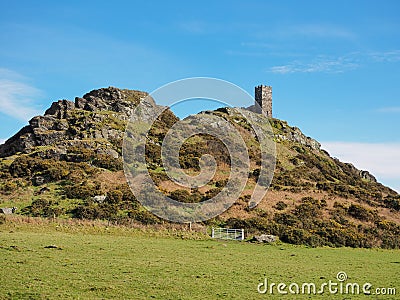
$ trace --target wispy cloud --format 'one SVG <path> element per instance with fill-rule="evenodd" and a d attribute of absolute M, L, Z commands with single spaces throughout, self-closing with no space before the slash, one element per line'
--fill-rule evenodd
<path fill-rule="evenodd" d="M 340 56 L 335 57 L 333 56 L 319 55 L 313 58 L 304 58 L 301 60 L 294 60 L 284 64 L 270 67 L 268 71 L 272 73 L 282 74 L 301 73 L 341 73 L 353 70 L 370 63 L 375 63 L 392 62 L 390 63 L 400 62 L 400 50 L 393 50 L 391 51 L 369 52 L 362 53 L 360 52 L 353 52 Z M 384 108 L 382 112 L 397 112 L 398 108 Z"/>
<path fill-rule="evenodd" d="M 400 192 L 400 143 L 362 143 L 340 142 L 322 142 L 323 148 L 327 150 L 331 155 L 336 157 L 343 161 L 352 163 L 357 167 L 361 169 L 370 171 L 374 175 L 382 182 L 398 182 L 390 186 Z"/>
<path fill-rule="evenodd" d="M 263 38 L 274 39 L 278 39 L 282 40 L 287 39 L 313 39 L 330 40 L 334 39 L 347 40 L 354 40 L 357 36 L 356 34 L 347 28 L 331 24 L 315 24 L 298 24 L 284 25 L 280 24 L 280 26 L 275 28 L 271 27 L 267 30 L 259 28 L 259 30 L 254 31 L 253 36 L 259 39 L 265 39 Z"/>
<path fill-rule="evenodd" d="M 307 62 L 298 61 L 294 61 L 284 65 L 275 66 L 271 67 L 268 71 L 272 73 L 284 74 L 297 73 L 315 73 L 319 72 L 328 73 L 340 73 L 351 70 L 355 69 L 359 66 L 357 62 L 351 58 L 344 56 L 335 58 L 322 56 L 319 56 Z"/>
<path fill-rule="evenodd" d="M 400 113 L 400 106 L 396 107 L 383 107 L 378 109 L 377 111 L 383 113 Z"/>
<path fill-rule="evenodd" d="M 390 50 L 392 51 L 373 52 L 368 53 L 369 57 L 378 62 L 399 62 L 400 60 L 400 50 Z"/>
<path fill-rule="evenodd" d="M 41 96 L 42 92 L 38 89 L 27 83 L 26 84 L 27 79 L 21 75 L 8 69 L 0 68 L 0 112 L 20 120 L 27 121 L 32 117 L 41 113 L 38 107 L 35 103 L 34 99 Z"/>
<path fill-rule="evenodd" d="M 332 25 L 324 24 L 302 24 L 304 25 L 299 25 L 291 27 L 286 29 L 287 35 L 295 35 L 308 37 L 315 38 L 335 38 L 350 39 L 355 37 L 355 34 L 349 30 L 345 28 Z"/>

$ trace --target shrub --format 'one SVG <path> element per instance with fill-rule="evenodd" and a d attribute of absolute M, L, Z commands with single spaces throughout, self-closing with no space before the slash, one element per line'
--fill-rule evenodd
<path fill-rule="evenodd" d="M 116 187 L 116 190 L 120 191 L 122 194 L 122 198 L 123 204 L 126 209 L 137 209 L 140 205 L 139 203 L 132 192 L 128 184 L 126 183 Z"/>
<path fill-rule="evenodd" d="M 103 219 L 109 219 L 107 220 L 113 219 L 116 217 L 119 211 L 118 208 L 119 207 L 115 204 L 105 202 L 98 205 L 98 211 L 99 213 L 98 218 Z"/>
<path fill-rule="evenodd" d="M 300 219 L 303 220 L 308 220 L 310 219 L 319 217 L 321 215 L 321 211 L 319 207 L 317 205 L 309 203 L 303 203 L 296 206 L 293 213 Z"/>
<path fill-rule="evenodd" d="M 300 181 L 289 174 L 280 174 L 276 176 L 274 176 L 273 180 L 273 184 L 275 185 L 279 185 L 291 187 L 291 186 L 296 187 L 300 186 L 301 185 Z"/>
<path fill-rule="evenodd" d="M 158 171 L 150 170 L 149 173 L 153 181 L 158 185 L 163 181 L 167 181 L 170 180 L 168 176 L 164 170 L 160 171 Z M 158 167 L 154 167 L 155 170 Z"/>
<path fill-rule="evenodd" d="M 190 154 L 190 155 L 181 156 L 179 159 L 180 160 L 180 164 L 183 169 L 190 169 L 190 168 L 195 170 L 198 171 L 200 170 L 199 158 L 194 156 Z"/>
<path fill-rule="evenodd" d="M 156 224 L 161 222 L 159 218 L 150 212 L 146 210 L 137 211 L 133 210 L 128 213 L 128 216 L 133 219 L 143 224 L 147 225 Z"/>
<path fill-rule="evenodd" d="M 190 197 L 192 202 L 194 203 L 201 202 L 204 198 L 205 195 L 201 193 L 198 189 L 199 188 L 193 188 L 191 191 L 191 195 Z"/>
<path fill-rule="evenodd" d="M 293 226 L 299 223 L 299 222 L 298 218 L 294 215 L 290 213 L 278 213 L 274 215 L 274 221 L 280 224 L 288 226 Z"/>
<path fill-rule="evenodd" d="M 353 217 L 359 220 L 364 221 L 370 221 L 374 220 L 374 216 L 373 212 L 359 205 L 353 204 L 351 204 L 348 209 L 348 214 Z"/>
<path fill-rule="evenodd" d="M 105 202 L 112 205 L 117 205 L 121 203 L 123 199 L 123 194 L 121 191 L 117 190 L 113 190 L 108 192 L 106 197 Z"/>
<path fill-rule="evenodd" d="M 109 155 L 103 154 L 97 154 L 94 159 L 92 163 L 94 164 L 92 165 L 102 168 L 107 169 L 111 171 L 115 171 L 122 170 L 123 168 L 123 164 L 121 159 L 115 158 Z"/>
<path fill-rule="evenodd" d="M 36 199 L 38 200 L 34 200 L 30 206 L 28 208 L 29 211 L 32 216 L 43 216 L 47 214 L 46 212 L 50 205 L 50 202 L 44 199 Z"/>
<path fill-rule="evenodd" d="M 260 175 L 261 170 L 258 168 L 255 169 L 249 173 L 249 177 L 252 178 L 254 178 L 254 180 L 258 180 L 258 179 Z"/>
<path fill-rule="evenodd" d="M 13 161 L 9 168 L 10 174 L 15 177 L 19 177 L 30 176 L 32 172 L 31 168 L 33 164 L 33 160 L 28 156 L 24 155 L 20 156 Z"/>
<path fill-rule="evenodd" d="M 6 194 L 8 194 L 8 195 L 15 191 L 18 187 L 18 186 L 15 182 L 11 181 L 7 181 L 1 186 L 0 190 Z"/>
<path fill-rule="evenodd" d="M 85 181 L 86 182 L 75 184 L 65 185 L 64 187 L 64 191 L 67 198 L 74 199 L 84 199 L 84 200 L 99 194 L 101 190 L 101 184 L 97 182 L 92 183 Z"/>
<path fill-rule="evenodd" d="M 301 164 L 301 160 L 300 159 L 296 157 L 293 157 L 288 160 L 295 166 L 297 166 Z"/>
<path fill-rule="evenodd" d="M 90 162 L 94 159 L 95 155 L 95 152 L 91 149 L 81 146 L 72 146 L 67 148 L 67 155 L 66 157 L 67 161 L 74 162 Z"/>
<path fill-rule="evenodd" d="M 96 219 L 100 218 L 102 214 L 101 211 L 97 205 L 91 204 L 89 205 L 80 205 L 71 211 L 74 218 L 85 219 Z"/>
<path fill-rule="evenodd" d="M 338 229 L 336 228 L 332 228 L 332 227 L 326 229 L 326 238 L 332 245 L 337 247 L 341 247 L 346 245 L 346 238 L 344 234 L 343 235 L 343 230 Z"/>
<path fill-rule="evenodd" d="M 220 193 L 223 188 L 221 187 L 217 187 L 219 188 L 213 188 L 211 189 L 206 192 L 204 198 L 203 196 L 203 200 L 207 200 L 212 198 L 216 196 Z"/>
<path fill-rule="evenodd" d="M 389 197 L 388 197 L 384 199 L 384 203 L 386 207 L 397 211 L 400 211 L 400 197 L 395 198 Z"/>
<path fill-rule="evenodd" d="M 45 159 L 38 157 L 32 157 L 25 155 L 23 155 L 14 160 L 14 162 L 10 165 L 9 169 L 12 176 L 17 177 L 33 177 L 35 174 L 44 178 L 46 182 L 55 181 L 59 180 L 64 179 L 68 176 L 70 170 L 68 163 L 64 161 L 59 161 L 51 158 L 49 159 Z"/>
<path fill-rule="evenodd" d="M 45 199 L 37 199 L 33 201 L 31 205 L 25 208 L 24 211 L 25 212 L 35 217 L 57 217 L 61 215 L 64 212 L 62 208 L 58 207 L 57 204 L 52 201 L 49 201 Z"/>
<path fill-rule="evenodd" d="M 284 202 L 282 201 L 278 201 L 274 206 L 275 209 L 278 210 L 282 210 L 286 209 L 288 205 Z"/>
<path fill-rule="evenodd" d="M 280 236 L 280 239 L 284 242 L 285 242 L 293 244 L 304 244 L 305 241 L 310 238 L 310 234 L 306 231 L 302 229 L 288 227 L 286 231 Z"/>
<path fill-rule="evenodd" d="M 400 249 L 400 241 L 398 236 L 389 234 L 385 234 L 382 238 L 382 242 L 381 246 L 382 248 L 391 249 Z"/>
<path fill-rule="evenodd" d="M 59 163 L 54 166 L 55 167 L 50 167 L 46 170 L 45 175 L 47 175 L 49 181 L 58 181 L 62 179 L 66 178 L 69 173 L 68 167 L 66 163 L 64 162 L 59 162 Z"/>
<path fill-rule="evenodd" d="M 172 191 L 169 196 L 173 199 L 177 201 L 187 203 L 191 202 L 190 195 L 190 193 L 186 190 L 181 189 L 177 189 L 177 190 Z"/>
<path fill-rule="evenodd" d="M 226 185 L 228 181 L 228 179 L 224 179 L 216 181 L 215 186 L 220 188 L 224 188 Z"/>
<path fill-rule="evenodd" d="M 149 166 L 152 166 L 152 169 L 156 169 L 159 164 L 160 166 L 161 162 L 161 146 L 159 145 L 148 142 L 147 143 L 145 149 L 145 155 L 146 161 Z M 137 151 L 141 150 L 139 149 L 135 150 Z"/>

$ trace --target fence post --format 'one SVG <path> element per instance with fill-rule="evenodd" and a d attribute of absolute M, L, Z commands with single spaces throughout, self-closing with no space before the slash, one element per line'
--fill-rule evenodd
<path fill-rule="evenodd" d="M 244 240 L 244 229 L 241 229 L 241 235 L 242 233 L 241 237 L 241 240 Z"/>
<path fill-rule="evenodd" d="M 212 233 L 211 237 L 214 238 L 214 228 L 212 226 Z"/>

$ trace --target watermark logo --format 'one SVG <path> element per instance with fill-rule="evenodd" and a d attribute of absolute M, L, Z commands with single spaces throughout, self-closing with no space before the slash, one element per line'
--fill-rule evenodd
<path fill-rule="evenodd" d="M 263 198 L 272 180 L 275 167 L 275 146 L 272 129 L 267 118 L 262 115 L 240 108 L 235 108 L 232 99 L 240 99 L 243 103 L 254 104 L 254 98 L 238 86 L 226 81 L 210 78 L 189 78 L 168 84 L 156 90 L 145 98 L 137 105 L 127 126 L 123 144 L 123 152 L 124 172 L 130 187 L 136 198 L 144 207 L 156 215 L 164 219 L 175 222 L 200 222 L 214 217 L 224 212 L 238 199 L 246 185 L 250 168 L 249 150 L 238 127 L 233 124 L 231 119 L 239 120 L 249 126 L 259 144 L 260 154 L 260 170 L 257 181 L 249 202 L 249 207 L 255 207 Z M 161 107 L 155 103 L 168 103 L 169 107 L 178 102 L 195 100 L 193 99 L 205 99 L 217 101 L 229 108 L 230 119 L 218 114 L 208 113 L 193 115 L 177 122 L 169 129 L 161 144 L 161 156 L 162 166 L 171 181 L 180 186 L 187 189 L 197 189 L 207 184 L 213 177 L 217 169 L 216 159 L 209 155 L 204 155 L 200 158 L 199 163 L 201 169 L 199 174 L 191 175 L 181 168 L 179 157 L 180 150 L 185 141 L 196 135 L 205 134 L 214 138 L 223 143 L 229 154 L 230 164 L 229 178 L 225 186 L 217 195 L 205 201 L 196 203 L 185 203 L 174 200 L 163 193 L 152 180 L 146 159 L 146 148 L 151 143 L 158 143 L 149 139 L 149 133 L 153 126 L 168 107 Z"/>
<path fill-rule="evenodd" d="M 341 271 L 336 274 L 336 280 L 331 280 L 321 283 L 309 282 L 295 283 L 297 282 L 287 283 L 282 282 L 278 283 L 270 281 L 266 278 L 257 285 L 257 292 L 261 294 L 293 294 L 316 295 L 320 294 L 345 295 L 396 295 L 396 287 L 374 287 L 371 283 L 367 282 L 361 283 L 363 284 L 348 281 L 348 277 L 346 273 Z"/>

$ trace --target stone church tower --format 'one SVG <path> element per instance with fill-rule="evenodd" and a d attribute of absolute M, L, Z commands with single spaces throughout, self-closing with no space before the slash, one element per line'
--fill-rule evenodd
<path fill-rule="evenodd" d="M 272 88 L 273 87 L 269 86 L 260 85 L 255 87 L 255 100 L 261 108 L 263 114 L 267 117 L 271 118 L 272 116 Z"/>

